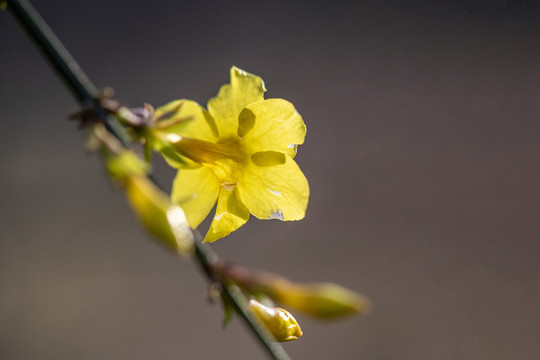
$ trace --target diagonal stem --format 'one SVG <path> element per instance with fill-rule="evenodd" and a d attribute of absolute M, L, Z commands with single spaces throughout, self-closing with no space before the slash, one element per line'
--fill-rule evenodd
<path fill-rule="evenodd" d="M 194 230 L 195 256 L 199 263 L 203 271 L 211 282 L 219 282 L 226 300 L 230 303 L 235 311 L 248 325 L 251 329 L 253 334 L 270 356 L 276 360 L 290 360 L 290 358 L 283 348 L 279 343 L 272 340 L 272 336 L 269 332 L 252 314 L 248 309 L 248 301 L 239 288 L 233 283 L 221 280 L 221 277 L 217 275 L 214 269 L 214 263 L 218 261 L 218 257 L 210 247 L 201 245 L 202 237 L 198 230 Z"/>
<path fill-rule="evenodd" d="M 35 44 L 41 51 L 43 56 L 47 59 L 72 94 L 83 107 L 92 109 L 98 117 L 102 119 L 106 128 L 118 138 L 125 146 L 129 144 L 129 138 L 127 134 L 121 126 L 119 122 L 104 109 L 99 102 L 100 93 L 69 52 L 63 45 L 44 20 L 28 1 L 24 0 L 6 0 L 9 10 Z"/>
<path fill-rule="evenodd" d="M 89 108 L 105 125 L 108 131 L 120 140 L 125 148 L 130 145 L 130 139 L 126 132 L 117 119 L 110 115 L 107 110 L 103 108 L 99 100 L 100 93 L 69 52 L 30 3 L 26 0 L 5 0 L 9 10 L 36 45 L 80 104 L 84 107 Z M 209 246 L 201 244 L 201 236 L 198 231 L 194 231 L 195 239 L 195 258 L 206 276 L 210 282 L 220 282 L 224 296 L 230 302 L 237 314 L 241 317 L 270 357 L 276 360 L 291 360 L 280 344 L 274 341 L 266 328 L 253 317 L 247 306 L 247 299 L 235 285 L 221 280 L 214 270 L 212 265 L 218 258 Z"/>

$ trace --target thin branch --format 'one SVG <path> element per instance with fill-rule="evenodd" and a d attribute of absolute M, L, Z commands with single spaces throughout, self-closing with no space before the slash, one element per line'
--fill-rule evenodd
<path fill-rule="evenodd" d="M 210 281 L 219 282 L 221 286 L 224 295 L 238 315 L 246 322 L 251 329 L 253 334 L 262 346 L 273 359 L 280 360 L 290 360 L 290 358 L 283 348 L 279 343 L 272 340 L 272 336 L 269 332 L 248 310 L 248 301 L 238 287 L 234 284 L 227 281 L 223 281 L 215 272 L 213 264 L 218 261 L 218 257 L 210 247 L 201 244 L 202 237 L 197 229 L 194 231 L 195 243 L 195 255 L 203 271 L 207 276 Z"/>
<path fill-rule="evenodd" d="M 99 102 L 99 97 L 100 93 L 69 52 L 63 45 L 44 20 L 30 3 L 25 0 L 6 0 L 9 10 L 52 66 L 72 94 L 83 107 L 92 108 L 97 116 L 102 119 L 108 131 L 112 133 L 126 146 L 130 141 L 126 133 L 117 120 L 113 117 L 103 108 Z"/>
<path fill-rule="evenodd" d="M 120 123 L 103 108 L 99 100 L 100 93 L 75 60 L 42 18 L 29 2 L 25 0 L 6 0 L 9 10 L 50 63 L 72 94 L 82 106 L 91 109 L 95 115 L 105 124 L 106 128 L 110 132 L 122 142 L 123 146 L 128 147 L 130 143 L 129 137 Z M 266 352 L 275 360 L 291 360 L 281 345 L 273 340 L 267 329 L 254 318 L 248 309 L 247 300 L 236 285 L 221 280 L 213 270 L 212 263 L 218 259 L 210 247 L 201 244 L 202 237 L 199 232 L 195 230 L 195 258 L 209 281 L 213 283 L 220 282 L 224 295 L 237 313 L 245 322 Z"/>

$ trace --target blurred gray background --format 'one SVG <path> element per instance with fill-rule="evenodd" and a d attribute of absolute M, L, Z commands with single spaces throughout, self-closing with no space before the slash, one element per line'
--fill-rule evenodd
<path fill-rule="evenodd" d="M 35 1 L 34 3 L 98 87 L 114 86 L 118 98 L 135 107 L 147 102 L 157 106 L 176 98 L 191 98 L 203 104 L 228 80 L 228 70 L 233 64 L 263 77 L 269 90 L 266 97 L 281 97 L 293 102 L 309 126 L 306 144 L 300 147 L 297 160 L 309 180 L 312 194 L 305 221 L 287 223 L 254 220 L 213 247 L 225 258 L 250 266 L 284 274 L 297 281 L 334 281 L 366 294 L 375 302 L 374 312 L 369 317 L 322 323 L 298 314 L 305 336 L 285 346 L 293 359 L 458 359 L 540 359 L 540 241 L 540 116 L 540 7 L 535 1 L 146 1 Z M 120 191 L 110 185 L 97 158 L 83 151 L 83 133 L 64 118 L 77 105 L 8 13 L 1 12 L 0 19 L 0 359 L 260 359 L 266 358 L 238 319 L 223 331 L 220 306 L 205 302 L 206 283 L 193 262 L 179 260 L 151 241 L 138 227 Z M 157 176 L 167 184 L 174 173 L 158 163 Z"/>

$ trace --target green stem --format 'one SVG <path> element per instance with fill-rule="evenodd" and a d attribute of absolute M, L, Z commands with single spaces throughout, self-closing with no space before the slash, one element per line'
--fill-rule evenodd
<path fill-rule="evenodd" d="M 248 324 L 254 335 L 261 345 L 271 357 L 277 360 L 290 360 L 290 358 L 283 348 L 279 343 L 274 341 L 272 336 L 266 328 L 252 314 L 248 309 L 248 301 L 239 288 L 235 284 L 228 281 L 223 281 L 220 276 L 216 274 L 213 265 L 218 261 L 218 257 L 209 246 L 201 244 L 202 237 L 196 229 L 194 232 L 195 238 L 195 256 L 198 261 L 203 271 L 207 276 L 210 281 L 220 283 L 224 296 L 232 306 L 237 314 Z"/>
<path fill-rule="evenodd" d="M 69 52 L 63 45 L 44 20 L 30 3 L 25 0 L 6 0 L 9 10 L 42 53 L 77 100 L 85 108 L 91 108 L 99 118 L 103 119 L 106 128 L 118 138 L 125 146 L 129 144 L 129 138 L 127 134 L 116 119 L 109 114 L 101 105 L 99 101 L 100 93 Z"/>
<path fill-rule="evenodd" d="M 108 131 L 118 138 L 126 148 L 130 143 L 129 137 L 120 123 L 103 108 L 99 100 L 99 92 L 75 60 L 42 18 L 29 2 L 25 0 L 6 0 L 9 10 L 52 66 L 76 99 L 85 107 L 89 108 L 105 125 Z M 229 300 L 237 314 L 242 318 L 271 358 L 278 360 L 290 360 L 290 358 L 279 343 L 275 342 L 265 327 L 256 320 L 248 309 L 247 299 L 235 285 L 221 280 L 213 270 L 212 263 L 217 260 L 216 254 L 207 246 L 201 244 L 202 236 L 195 230 L 195 257 L 204 273 L 210 282 L 220 282 L 224 296 Z"/>

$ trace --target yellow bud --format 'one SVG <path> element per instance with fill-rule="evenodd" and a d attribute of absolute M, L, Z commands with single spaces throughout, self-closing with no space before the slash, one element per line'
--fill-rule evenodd
<path fill-rule="evenodd" d="M 181 207 L 173 204 L 167 194 L 156 186 L 148 177 L 149 166 L 132 152 L 127 150 L 120 150 L 106 153 L 106 166 L 111 177 L 124 186 L 128 201 L 139 220 L 147 230 L 169 248 L 181 254 L 191 254 L 193 241 L 193 235 L 184 212 Z"/>
<path fill-rule="evenodd" d="M 327 319 L 341 317 L 356 314 L 365 314 L 371 309 L 371 302 L 366 297 L 341 286 L 331 283 L 321 283 L 303 284 L 293 283 L 286 280 L 279 280 L 267 285 L 267 290 L 272 298 L 286 306 L 303 312 L 317 318 Z"/>
<path fill-rule="evenodd" d="M 249 307 L 257 316 L 261 320 L 277 341 L 282 342 L 295 340 L 302 336 L 302 332 L 297 322 L 289 312 L 281 308 L 268 307 L 253 299 L 249 300 Z"/>
<path fill-rule="evenodd" d="M 133 152 L 126 150 L 117 153 L 107 154 L 106 161 L 106 167 L 109 174 L 113 179 L 121 183 L 126 180 L 127 177 L 137 175 L 144 176 L 149 170 L 149 165 L 138 157 Z"/>
<path fill-rule="evenodd" d="M 151 233 L 160 240 L 168 247 L 182 254 L 189 253 L 192 249 L 193 235 L 190 229 L 183 211 L 180 207 L 172 204 L 168 196 L 144 175 L 128 174 L 125 178 L 125 188 L 128 201 L 138 218 L 147 229 Z"/>
<path fill-rule="evenodd" d="M 294 309 L 320 319 L 326 319 L 342 317 L 357 314 L 363 315 L 369 312 L 371 308 L 371 301 L 363 295 L 333 283 L 296 283 L 276 274 L 254 270 L 234 265 L 222 263 L 217 263 L 213 266 L 223 277 L 231 279 L 246 292 L 254 294 L 262 294 L 283 305 L 288 308 Z"/>

